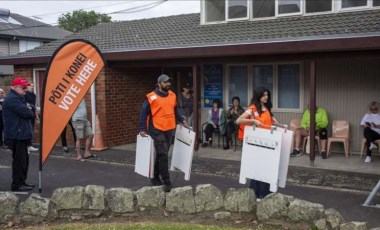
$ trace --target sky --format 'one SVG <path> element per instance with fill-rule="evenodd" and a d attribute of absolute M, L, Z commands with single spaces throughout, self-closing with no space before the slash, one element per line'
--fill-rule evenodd
<path fill-rule="evenodd" d="M 200 12 L 200 0 L 137 0 L 115 1 L 6 1 L 0 0 L 0 8 L 9 9 L 11 13 L 15 13 L 36 19 L 45 23 L 53 25 L 57 25 L 58 19 L 63 14 L 70 13 L 73 11 L 82 9 L 85 11 L 94 11 L 98 13 L 102 13 L 107 14 L 112 17 L 112 21 L 120 21 L 138 19 L 182 14 Z"/>

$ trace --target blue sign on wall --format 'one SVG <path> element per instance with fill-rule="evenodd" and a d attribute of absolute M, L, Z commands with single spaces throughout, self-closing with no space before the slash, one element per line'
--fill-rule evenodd
<path fill-rule="evenodd" d="M 204 107 L 207 108 L 212 108 L 213 102 L 215 99 L 219 99 L 222 103 L 223 99 L 223 66 L 221 65 L 204 65 Z"/>

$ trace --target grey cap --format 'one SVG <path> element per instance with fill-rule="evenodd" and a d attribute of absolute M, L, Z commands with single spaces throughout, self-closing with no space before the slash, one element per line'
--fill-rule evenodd
<path fill-rule="evenodd" d="M 159 76 L 157 80 L 158 84 L 160 82 L 166 82 L 172 79 L 168 76 L 164 74 L 163 74 Z"/>

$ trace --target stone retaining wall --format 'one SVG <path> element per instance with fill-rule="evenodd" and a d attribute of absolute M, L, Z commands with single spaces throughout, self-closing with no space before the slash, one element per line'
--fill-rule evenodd
<path fill-rule="evenodd" d="M 162 186 L 144 187 L 136 191 L 125 188 L 112 188 L 106 190 L 103 186 L 91 185 L 84 187 L 77 186 L 75 187 L 59 188 L 54 191 L 50 199 L 41 197 L 37 194 L 31 194 L 23 203 L 15 194 L 8 192 L 0 192 L 0 224 L 5 224 L 11 221 L 21 222 L 26 224 L 40 222 L 52 222 L 59 219 L 78 220 L 89 218 L 120 216 L 128 216 L 129 214 L 154 215 L 154 210 L 162 210 L 173 215 L 199 215 L 207 213 L 216 221 L 229 221 L 233 214 L 244 214 L 253 220 L 253 225 L 264 224 L 274 221 L 280 220 L 290 224 L 307 226 L 309 228 L 313 226 L 319 229 L 339 229 L 343 230 L 368 229 L 367 222 L 355 222 L 345 223 L 340 214 L 335 209 L 326 209 L 323 205 L 309 202 L 275 192 L 257 203 L 254 191 L 248 188 L 235 189 L 231 188 L 224 194 L 215 186 L 208 184 L 196 186 L 195 191 L 189 186 L 174 188 L 170 193 L 165 193 Z"/>

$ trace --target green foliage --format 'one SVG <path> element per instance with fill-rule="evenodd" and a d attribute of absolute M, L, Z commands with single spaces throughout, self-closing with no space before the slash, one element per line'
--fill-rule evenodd
<path fill-rule="evenodd" d="M 82 30 L 86 29 L 99 23 L 104 23 L 111 22 L 111 17 L 105 14 L 95 13 L 97 12 L 92 11 L 88 12 L 81 10 L 77 10 L 70 13 L 64 14 L 58 18 L 58 27 L 72 32 L 78 32 Z"/>

